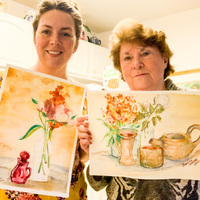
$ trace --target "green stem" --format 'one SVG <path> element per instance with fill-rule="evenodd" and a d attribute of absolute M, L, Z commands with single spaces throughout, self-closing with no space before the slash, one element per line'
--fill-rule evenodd
<path fill-rule="evenodd" d="M 38 112 L 39 118 L 44 128 L 45 126 L 45 125 L 43 121 L 42 122 L 41 113 L 42 112 Z"/>
<path fill-rule="evenodd" d="M 49 134 L 46 130 L 44 133 L 44 139 L 43 148 L 44 162 L 47 163 L 46 154 L 47 152 L 48 154 L 48 144 L 49 138 L 48 134 Z"/>
<path fill-rule="evenodd" d="M 49 133 L 50 132 L 46 131 L 46 126 L 44 129 L 44 133 L 43 148 L 43 152 L 41 157 L 41 161 L 38 169 L 38 173 L 40 173 L 41 169 L 42 169 L 44 176 L 45 174 L 44 165 L 42 164 L 47 164 L 47 165 L 49 169 L 50 164 L 50 160 L 49 149 L 48 145 L 49 137 Z M 47 153 L 47 157 L 46 155 Z"/>
<path fill-rule="evenodd" d="M 157 104 L 153 110 L 152 114 L 151 114 L 146 118 L 148 119 L 153 115 L 155 111 L 158 106 Z M 149 111 L 148 113 L 150 113 Z"/>
<path fill-rule="evenodd" d="M 42 164 L 42 169 L 44 176 L 45 174 L 45 172 L 43 162 L 41 160 Z"/>
<path fill-rule="evenodd" d="M 43 164 L 43 154 L 41 157 L 41 161 L 39 166 L 38 173 L 40 173 L 42 167 L 43 174 L 45 175 L 45 172 Z"/>

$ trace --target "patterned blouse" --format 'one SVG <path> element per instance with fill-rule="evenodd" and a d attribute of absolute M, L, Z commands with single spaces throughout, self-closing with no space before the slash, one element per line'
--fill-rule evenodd
<path fill-rule="evenodd" d="M 95 176 L 89 176 L 89 168 L 87 168 L 87 179 L 91 186 L 94 190 L 98 191 L 106 187 L 107 200 L 196 200 L 200 199 L 200 182 L 196 180 L 182 180 L 178 179 L 160 180 L 147 180 L 133 179 L 122 177 L 117 177 Z M 180 90 L 169 78 L 165 82 L 167 90 Z"/>

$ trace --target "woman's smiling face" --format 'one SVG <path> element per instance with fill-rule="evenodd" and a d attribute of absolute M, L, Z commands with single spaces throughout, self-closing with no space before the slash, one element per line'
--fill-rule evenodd
<path fill-rule="evenodd" d="M 45 68 L 48 70 L 65 69 L 68 61 L 72 55 L 76 50 L 78 46 L 78 42 L 77 42 L 74 22 L 72 17 L 68 14 L 64 12 L 57 10 L 52 10 L 45 13 L 41 16 L 35 36 L 34 41 L 38 56 L 38 60 L 40 67 Z"/>
<path fill-rule="evenodd" d="M 167 65 L 167 59 L 163 57 L 162 56 L 158 49 L 159 48 L 148 46 L 145 47 L 139 44 L 134 42 L 132 43 L 127 42 L 123 42 L 121 45 L 120 52 L 120 63 L 122 71 L 124 78 L 128 85 L 131 90 L 161 90 L 165 89 L 164 80 L 164 70 L 166 69 Z"/>

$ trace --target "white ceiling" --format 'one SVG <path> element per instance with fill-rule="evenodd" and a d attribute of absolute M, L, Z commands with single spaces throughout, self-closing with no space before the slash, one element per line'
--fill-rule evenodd
<path fill-rule="evenodd" d="M 84 19 L 84 23 L 89 26 L 92 32 L 101 33 L 99 32 L 104 32 L 112 30 L 115 24 L 124 18 L 131 17 L 140 22 L 149 20 L 173 14 L 200 7 L 200 0 L 74 0 L 79 4 Z M 12 0 L 17 2 L 33 8 L 36 8 L 39 0 Z"/>

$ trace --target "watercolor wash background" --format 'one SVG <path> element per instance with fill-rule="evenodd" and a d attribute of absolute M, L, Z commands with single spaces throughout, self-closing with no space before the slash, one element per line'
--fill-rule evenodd
<path fill-rule="evenodd" d="M 66 99 L 67 104 L 74 114 L 78 116 L 81 112 L 83 104 L 84 94 L 85 91 L 83 87 L 64 80 L 27 70 L 12 66 L 6 69 L 1 88 L 2 93 L 0 105 L 0 184 L 0 188 L 17 190 L 22 191 L 49 195 L 54 196 L 66 196 L 68 195 L 71 178 L 71 173 L 75 151 L 76 137 L 76 130 L 75 125 L 71 127 L 64 126 L 54 129 L 51 142 L 52 144 L 52 149 L 50 165 L 50 180 L 47 182 L 40 182 L 28 180 L 25 184 L 15 184 L 10 182 L 10 171 L 16 164 L 20 152 L 25 150 L 30 152 L 29 167 L 33 167 L 34 163 L 34 155 L 35 141 L 43 137 L 43 132 L 41 128 L 35 132 L 29 137 L 23 140 L 18 139 L 23 136 L 33 124 L 41 124 L 38 116 L 37 105 L 32 102 L 32 98 L 40 102 L 44 103 L 45 100 L 50 98 L 49 91 L 54 91 L 58 84 L 64 87 L 63 91 L 68 92 L 71 97 Z"/>
<path fill-rule="evenodd" d="M 87 95 L 88 97 L 88 114 L 90 126 L 90 129 L 93 135 L 93 143 L 90 148 L 90 174 L 93 175 L 118 176 L 146 179 L 164 179 L 171 178 L 200 179 L 199 171 L 200 169 L 200 164 L 187 166 L 183 167 L 183 163 L 187 161 L 188 158 L 184 159 L 181 161 L 175 161 L 164 159 L 164 165 L 161 167 L 153 169 L 144 168 L 139 165 L 139 157 L 136 161 L 136 164 L 130 166 L 126 166 L 119 163 L 119 158 L 111 156 L 111 151 L 110 147 L 106 147 L 108 140 L 104 136 L 109 129 L 97 118 L 102 118 L 102 108 L 105 109 L 107 104 L 105 97 L 105 95 L 109 93 L 113 96 L 120 94 L 127 96 L 133 95 L 137 102 L 143 103 L 145 104 L 152 103 L 154 97 L 159 97 L 161 104 L 165 106 L 165 111 L 160 114 L 162 119 L 155 127 L 152 126 L 154 129 L 153 138 L 160 138 L 164 133 L 172 133 L 179 132 L 186 133 L 188 127 L 194 124 L 200 124 L 200 91 L 189 92 L 177 91 L 143 92 L 124 92 L 88 91 Z M 194 155 L 198 159 L 200 159 L 200 143 L 189 156 Z M 193 140 L 196 140 L 200 134 L 200 130 L 194 130 L 191 135 Z M 138 157 L 138 153 L 136 148 L 133 152 Z M 145 144 L 152 137 L 146 138 Z"/>

